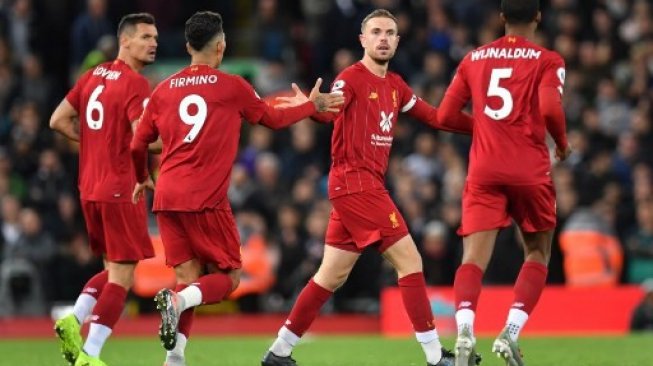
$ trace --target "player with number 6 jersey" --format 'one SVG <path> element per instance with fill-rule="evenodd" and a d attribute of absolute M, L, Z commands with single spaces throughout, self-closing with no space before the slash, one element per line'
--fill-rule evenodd
<path fill-rule="evenodd" d="M 138 183 L 132 198 L 137 202 L 144 189 L 150 185 L 146 167 L 146 146 L 160 136 L 163 144 L 160 170 L 154 197 L 154 207 L 166 255 L 167 264 L 175 268 L 178 282 L 177 292 L 165 289 L 158 293 L 155 300 L 163 318 L 159 334 L 163 345 L 167 349 L 166 366 L 185 365 L 184 348 L 190 332 L 193 309 L 197 305 L 216 303 L 222 300 L 239 285 L 241 262 L 239 236 L 227 196 L 232 166 L 237 154 L 242 119 L 276 129 L 286 127 L 319 111 L 337 111 L 336 105 L 342 104 L 343 96 L 319 93 L 320 79 L 313 90 L 311 100 L 290 108 L 274 109 L 259 98 L 250 84 L 241 77 L 216 70 L 222 61 L 226 45 L 221 15 L 209 11 L 195 13 L 186 23 L 185 33 L 188 51 L 192 57 L 191 64 L 162 82 L 156 87 L 142 117 L 131 147 Z M 209 274 L 201 273 L 205 265 Z"/>
<path fill-rule="evenodd" d="M 490 260 L 498 231 L 515 222 L 521 230 L 524 244 L 525 260 L 514 286 L 514 300 L 508 315 L 505 328 L 494 342 L 492 350 L 511 366 L 523 365 L 521 353 L 517 345 L 518 336 L 539 299 L 545 285 L 553 235 L 556 224 L 556 199 L 550 172 L 551 163 L 545 139 L 547 130 L 555 142 L 555 155 L 563 161 L 571 152 L 567 142 L 564 113 L 561 102 L 565 73 L 564 62 L 559 55 L 532 42 L 541 17 L 538 0 L 502 0 L 501 5 L 501 17 L 505 24 L 506 35 L 493 42 L 471 51 L 462 60 L 440 107 L 438 116 L 444 123 L 459 114 L 469 100 L 472 104 L 474 124 L 467 179 L 463 194 L 462 223 L 458 233 L 464 237 L 462 263 L 456 273 L 454 285 L 458 334 L 455 349 L 457 366 L 467 365 L 475 347 L 473 324 L 484 272 Z"/>
<path fill-rule="evenodd" d="M 82 210 L 86 223 L 91 248 L 96 255 L 103 255 L 108 269 L 93 277 L 85 286 L 75 305 L 73 315 L 60 319 L 54 327 L 62 342 L 62 354 L 68 362 L 82 365 L 104 365 L 99 358 L 100 350 L 122 312 L 126 296 L 133 282 L 133 274 L 137 261 L 154 256 L 154 252 L 147 228 L 147 212 L 144 204 L 135 205 L 131 204 L 131 194 L 136 182 L 134 170 L 129 150 L 135 124 L 141 115 L 150 91 L 148 80 L 138 72 L 154 61 L 157 45 L 157 31 L 151 14 L 142 13 L 123 16 L 118 28 L 120 50 L 116 60 L 99 65 L 83 74 L 51 116 L 50 126 L 72 140 L 80 142 L 79 163 L 79 186 Z M 82 353 L 79 326 L 92 312 L 93 317 L 87 340 Z"/>

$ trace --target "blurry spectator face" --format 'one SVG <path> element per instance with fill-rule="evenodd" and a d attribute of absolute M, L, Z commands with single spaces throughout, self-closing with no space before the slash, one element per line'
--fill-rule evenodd
<path fill-rule="evenodd" d="M 579 56 L 582 67 L 593 67 L 596 63 L 596 48 L 593 42 L 586 41 L 581 43 L 579 51 Z"/>
<path fill-rule="evenodd" d="M 576 34 L 578 30 L 580 24 L 580 20 L 578 18 L 574 13 L 570 12 L 564 12 L 558 16 L 558 24 L 559 32 L 565 34 L 572 35 L 572 36 Z"/>
<path fill-rule="evenodd" d="M 460 202 L 451 201 L 453 202 L 446 202 L 443 206 L 441 215 L 443 220 L 447 225 L 451 227 L 455 227 L 460 224 L 461 216 L 461 206 Z"/>
<path fill-rule="evenodd" d="M 293 207 L 289 205 L 283 205 L 279 210 L 278 214 L 278 218 L 279 226 L 284 229 L 294 229 L 298 227 L 301 221 L 299 212 Z"/>
<path fill-rule="evenodd" d="M 632 130 L 635 134 L 640 136 L 645 135 L 650 131 L 650 120 L 646 113 L 637 109 L 632 115 L 632 119 L 631 124 Z"/>
<path fill-rule="evenodd" d="M 10 195 L 5 195 L 2 200 L 2 219 L 4 222 L 15 223 L 18 221 L 18 217 L 21 209 L 21 205 L 19 201 L 14 197 Z"/>
<path fill-rule="evenodd" d="M 373 60 L 379 64 L 386 64 L 394 55 L 399 42 L 399 37 L 397 29 L 397 25 L 392 19 L 384 17 L 376 17 L 368 20 L 362 27 L 362 33 L 359 37 L 362 46 L 368 56 Z"/>
<path fill-rule="evenodd" d="M 557 189 L 561 189 L 565 188 L 572 189 L 574 185 L 574 180 L 573 171 L 568 167 L 563 165 L 559 165 L 554 168 L 553 173 L 553 178 L 556 188 Z"/>
<path fill-rule="evenodd" d="M 306 224 L 306 228 L 309 235 L 315 238 L 323 238 L 325 233 L 328 222 L 328 216 L 320 212 L 316 211 L 312 211 L 307 218 Z"/>
<path fill-rule="evenodd" d="M 601 176 L 608 173 L 611 168 L 611 163 L 612 161 L 610 153 L 606 151 L 599 151 L 592 159 L 590 165 L 590 169 L 592 173 L 598 176 Z"/>
<path fill-rule="evenodd" d="M 447 67 L 445 58 L 440 54 L 436 52 L 428 52 L 424 58 L 424 72 L 428 75 L 432 77 L 444 77 L 447 72 Z"/>
<path fill-rule="evenodd" d="M 43 151 L 40 156 L 40 162 L 39 160 L 40 169 L 46 172 L 54 172 L 60 169 L 60 163 L 59 158 L 56 152 L 52 150 L 48 149 Z"/>
<path fill-rule="evenodd" d="M 632 132 L 628 131 L 623 133 L 619 136 L 618 151 L 621 156 L 626 159 L 633 159 L 638 151 L 638 144 L 637 140 Z"/>
<path fill-rule="evenodd" d="M 30 11 L 31 5 L 31 1 L 29 0 L 15 0 L 13 8 L 14 14 L 12 15 L 23 18 L 28 16 Z"/>
<path fill-rule="evenodd" d="M 577 45 L 573 37 L 568 35 L 560 34 L 555 38 L 554 45 L 555 50 L 562 56 L 564 60 L 568 62 L 576 59 L 577 55 Z"/>
<path fill-rule="evenodd" d="M 42 77 L 42 69 L 40 60 L 36 56 L 32 55 L 27 55 L 23 60 L 23 72 L 25 77 L 29 79 L 36 79 Z"/>
<path fill-rule="evenodd" d="M 273 186 L 277 184 L 279 173 L 279 162 L 275 155 L 268 153 L 261 153 L 256 159 L 256 164 L 255 168 L 257 180 L 259 180 L 263 185 L 268 186 Z"/>
<path fill-rule="evenodd" d="M 593 21 L 594 29 L 597 33 L 603 37 L 608 37 L 612 35 L 612 20 L 610 16 L 606 10 L 602 9 L 596 9 L 593 14 Z"/>
<path fill-rule="evenodd" d="M 583 111 L 582 115 L 583 125 L 588 131 L 597 131 L 600 127 L 600 120 L 599 115 L 596 109 L 592 108 L 588 108 Z"/>
<path fill-rule="evenodd" d="M 430 133 L 422 133 L 417 136 L 415 143 L 415 147 L 416 153 L 427 157 L 432 155 L 435 151 L 436 147 L 436 142 L 434 136 Z"/>
<path fill-rule="evenodd" d="M 106 0 L 88 0 L 87 5 L 89 14 L 93 17 L 96 18 L 101 18 L 105 16 L 106 12 Z"/>
<path fill-rule="evenodd" d="M 65 194 L 59 197 L 58 202 L 58 210 L 61 217 L 65 220 L 73 220 L 75 217 L 77 211 L 76 206 L 76 201 L 71 195 Z"/>
<path fill-rule="evenodd" d="M 292 138 L 291 142 L 293 147 L 296 152 L 303 153 L 311 151 L 315 146 L 315 136 L 313 124 L 310 121 L 306 120 L 292 126 L 291 129 Z"/>
<path fill-rule="evenodd" d="M 33 236 L 38 235 L 41 231 L 41 220 L 39 216 L 36 211 L 30 208 L 25 208 L 20 211 L 19 220 L 20 226 L 24 234 L 28 236 Z"/>
<path fill-rule="evenodd" d="M 425 225 L 423 240 L 423 249 L 426 256 L 433 258 L 440 258 L 445 254 L 446 248 L 446 242 L 447 228 L 445 224 L 439 221 L 431 221 Z"/>
<path fill-rule="evenodd" d="M 653 229 L 653 199 L 646 199 L 638 204 L 637 209 L 637 218 L 640 228 Z"/>
<path fill-rule="evenodd" d="M 602 99 L 606 101 L 613 101 L 618 98 L 618 94 L 615 86 L 613 81 L 609 79 L 602 79 L 598 86 L 598 93 L 597 97 Z"/>
<path fill-rule="evenodd" d="M 338 74 L 346 68 L 350 66 L 356 62 L 354 55 L 350 50 L 346 49 L 340 49 L 334 54 L 333 63 L 333 68 L 335 73 Z"/>
<path fill-rule="evenodd" d="M 576 207 L 578 198 L 576 192 L 573 188 L 567 187 L 563 189 L 556 190 L 556 196 L 557 208 L 558 212 L 561 216 L 566 217 L 570 216 Z"/>
<path fill-rule="evenodd" d="M 11 160 L 6 149 L 2 148 L 0 148 L 0 175 L 6 175 L 10 174 L 12 169 Z"/>
<path fill-rule="evenodd" d="M 259 151 L 268 150 L 272 144 L 273 136 L 271 131 L 267 128 L 260 126 L 255 126 L 250 130 L 249 139 L 249 145 Z"/>
<path fill-rule="evenodd" d="M 277 8 L 278 5 L 276 0 L 263 0 L 259 2 L 258 10 L 259 12 L 259 16 L 263 19 L 267 21 L 271 21 L 276 18 Z"/>
<path fill-rule="evenodd" d="M 315 185 L 312 180 L 306 179 L 298 179 L 293 188 L 292 196 L 294 201 L 301 204 L 304 203 L 309 203 L 314 200 L 315 196 Z"/>
<path fill-rule="evenodd" d="M 231 178 L 231 185 L 236 187 L 240 187 L 245 185 L 249 180 L 249 177 L 247 171 L 243 165 L 239 164 L 233 166 Z"/>

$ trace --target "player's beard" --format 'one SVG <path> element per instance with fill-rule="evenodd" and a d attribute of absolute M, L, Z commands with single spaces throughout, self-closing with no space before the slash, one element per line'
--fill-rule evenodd
<path fill-rule="evenodd" d="M 370 55 L 370 57 L 377 65 L 384 66 L 388 64 L 392 57 L 393 57 L 394 53 L 384 57 L 379 57 L 374 55 Z"/>

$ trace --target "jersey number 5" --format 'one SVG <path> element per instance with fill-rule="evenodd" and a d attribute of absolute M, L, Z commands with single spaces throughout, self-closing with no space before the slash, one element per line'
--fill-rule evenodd
<path fill-rule="evenodd" d="M 500 86 L 499 84 L 502 78 L 503 79 L 511 78 L 513 69 L 511 68 L 498 68 L 492 69 L 487 94 L 488 98 L 493 96 L 501 98 L 503 104 L 501 108 L 497 109 L 493 109 L 487 105 L 485 106 L 484 113 L 489 117 L 495 120 L 500 120 L 509 116 L 513 109 L 513 99 L 509 90 Z"/>
<path fill-rule="evenodd" d="M 196 94 L 192 94 L 183 98 L 179 106 L 179 115 L 183 123 L 193 126 L 190 131 L 183 139 L 184 143 L 189 143 L 193 142 L 204 125 L 207 115 L 207 105 L 204 98 Z M 197 112 L 193 115 L 189 115 L 189 109 L 192 105 L 196 106 Z"/>

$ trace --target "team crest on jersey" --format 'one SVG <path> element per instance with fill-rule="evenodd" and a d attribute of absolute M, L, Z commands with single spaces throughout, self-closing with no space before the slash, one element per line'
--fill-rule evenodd
<path fill-rule="evenodd" d="M 516 37 L 509 37 L 508 40 L 509 43 L 516 43 L 517 39 L 516 41 Z"/>
<path fill-rule="evenodd" d="M 396 108 L 397 108 L 398 105 L 397 100 L 397 91 L 393 89 L 392 93 L 393 103 L 393 107 Z"/>
<path fill-rule="evenodd" d="M 388 133 L 391 131 L 392 127 L 392 119 L 394 115 L 394 112 L 389 113 L 388 115 L 383 111 L 381 111 L 381 120 L 379 125 L 382 131 L 383 132 Z"/>
<path fill-rule="evenodd" d="M 378 99 L 378 95 L 377 92 L 373 91 L 372 91 L 369 96 L 369 99 L 374 100 Z"/>
<path fill-rule="evenodd" d="M 397 217 L 397 213 L 393 211 L 393 212 L 389 214 L 389 219 L 391 223 L 393 229 L 398 228 L 400 225 Z"/>

